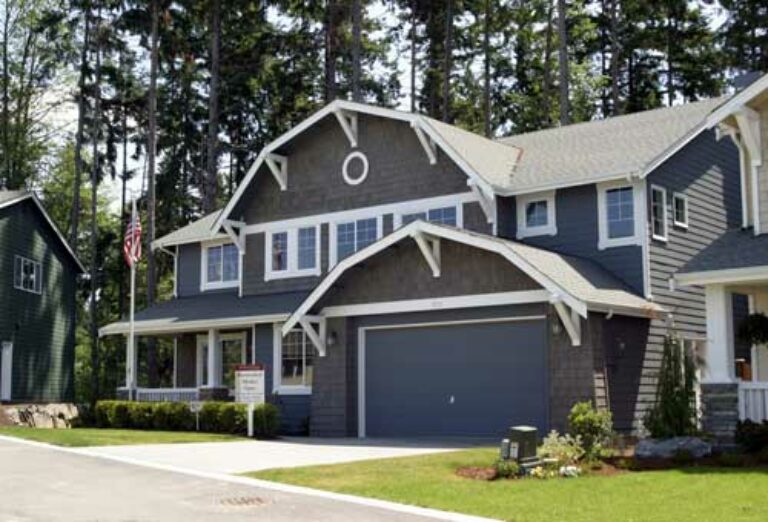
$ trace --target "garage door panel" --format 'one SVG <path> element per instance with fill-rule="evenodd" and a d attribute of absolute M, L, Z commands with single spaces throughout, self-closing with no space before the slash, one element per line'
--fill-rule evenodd
<path fill-rule="evenodd" d="M 502 434 L 510 424 L 524 423 L 546 428 L 546 323 L 542 320 L 535 321 L 484 323 L 370 330 L 366 334 L 365 374 L 366 432 L 368 436 L 443 436 L 458 435 L 497 436 Z"/>

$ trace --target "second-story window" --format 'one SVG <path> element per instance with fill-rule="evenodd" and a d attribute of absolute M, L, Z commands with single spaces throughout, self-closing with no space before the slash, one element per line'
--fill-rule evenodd
<path fill-rule="evenodd" d="M 688 212 L 688 199 L 686 195 L 681 193 L 675 193 L 673 196 L 673 222 L 676 227 L 684 228 L 688 228 L 688 223 L 689 219 Z"/>
<path fill-rule="evenodd" d="M 521 239 L 526 237 L 544 235 L 555 235 L 557 232 L 555 210 L 555 192 L 550 192 L 519 196 L 517 200 L 517 237 Z"/>
<path fill-rule="evenodd" d="M 431 209 L 427 211 L 408 213 L 400 215 L 400 226 L 404 226 L 414 221 L 419 220 L 427 221 L 432 223 L 441 224 L 452 226 L 459 226 L 458 212 L 456 206 L 443 207 Z"/>
<path fill-rule="evenodd" d="M 380 218 L 373 217 L 347 222 L 335 224 L 335 243 L 331 251 L 335 258 L 332 258 L 332 264 L 338 262 L 378 240 L 381 236 L 381 222 Z"/>
<path fill-rule="evenodd" d="M 226 288 L 239 285 L 239 253 L 237 247 L 231 243 L 220 244 L 204 247 L 204 255 L 205 265 L 203 285 L 204 289 Z"/>
<path fill-rule="evenodd" d="M 657 240 L 663 241 L 667 241 L 667 194 L 666 189 L 658 186 L 651 186 L 651 215 L 652 237 Z"/>
<path fill-rule="evenodd" d="M 638 219 L 638 211 L 643 208 L 638 199 L 643 193 L 639 186 L 618 182 L 611 182 L 598 185 L 598 219 L 599 239 L 598 248 L 602 249 L 622 246 L 641 245 L 638 223 L 643 219 Z"/>
<path fill-rule="evenodd" d="M 18 255 L 14 259 L 14 288 L 31 293 L 42 294 L 42 268 L 40 263 Z"/>
<path fill-rule="evenodd" d="M 270 232 L 266 232 L 265 265 L 265 280 L 306 276 L 320 275 L 320 229 L 319 224 L 305 227 L 294 228 L 289 230 Z"/>

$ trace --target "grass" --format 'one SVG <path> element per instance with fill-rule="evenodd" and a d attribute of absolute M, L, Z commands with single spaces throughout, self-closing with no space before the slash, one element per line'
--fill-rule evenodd
<path fill-rule="evenodd" d="M 464 466 L 488 466 L 495 458 L 497 449 L 473 449 L 448 453 L 302 468 L 269 470 L 247 474 L 257 478 L 433 508 L 519 522 L 555 521 L 564 522 L 595 522 L 608 521 L 637 522 L 747 522 L 768 520 L 768 472 L 764 469 L 689 468 L 678 470 L 637 472 L 608 476 L 590 476 L 574 479 L 538 480 L 534 479 L 485 482 L 455 476 L 455 469 Z"/>
<path fill-rule="evenodd" d="M 62 429 L 52 429 L 21 427 L 0 427 L 0 435 L 10 436 L 67 447 L 102 446 L 119 445 L 156 444 L 203 442 L 216 442 L 242 440 L 242 438 L 232 435 L 190 432 L 146 431 L 142 430 L 82 428 Z"/>

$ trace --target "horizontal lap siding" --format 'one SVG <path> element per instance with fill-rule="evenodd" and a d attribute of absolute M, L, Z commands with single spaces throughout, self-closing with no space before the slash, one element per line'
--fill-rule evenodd
<path fill-rule="evenodd" d="M 669 279 L 693 257 L 728 229 L 739 226 L 741 214 L 738 153 L 730 140 L 716 141 L 714 133 L 707 130 L 650 174 L 648 178 L 649 218 L 650 214 L 650 185 L 657 185 L 667 189 L 668 242 L 651 239 L 649 251 L 652 299 L 673 314 L 672 330 L 683 336 L 706 337 L 706 323 L 703 287 L 686 287 L 670 290 Z M 635 413 L 636 428 L 654 397 L 656 377 L 660 364 L 664 338 L 671 331 L 666 321 L 659 319 L 651 321 Z M 689 228 L 684 229 L 673 225 L 673 195 L 676 191 L 687 195 L 689 208 Z"/>
<path fill-rule="evenodd" d="M 52 402 L 74 400 L 74 321 L 73 310 L 77 269 L 71 258 L 32 201 L 26 201 L 0 210 L 0 341 L 14 341 L 12 400 Z M 42 263 L 43 283 L 41 295 L 13 289 L 15 254 Z"/>

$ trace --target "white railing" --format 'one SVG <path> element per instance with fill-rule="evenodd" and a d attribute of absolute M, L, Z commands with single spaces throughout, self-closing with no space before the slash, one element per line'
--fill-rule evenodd
<path fill-rule="evenodd" d="M 197 401 L 199 398 L 199 393 L 197 388 L 136 388 L 136 400 L 150 402 L 184 402 Z"/>
<path fill-rule="evenodd" d="M 760 422 L 768 420 L 768 382 L 739 382 L 739 414 L 740 420 L 744 420 L 748 419 L 754 422 Z"/>

